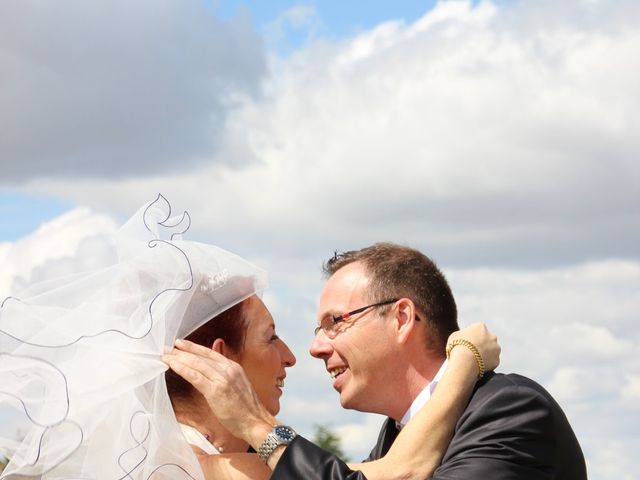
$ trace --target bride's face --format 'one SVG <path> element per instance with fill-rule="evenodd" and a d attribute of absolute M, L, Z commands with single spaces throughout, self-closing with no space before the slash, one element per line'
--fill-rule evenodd
<path fill-rule="evenodd" d="M 270 313 L 260 299 L 254 296 L 247 300 L 244 309 L 248 324 L 243 351 L 237 360 L 244 369 L 258 396 L 269 412 L 274 415 L 280 411 L 280 398 L 286 374 L 285 369 L 295 364 L 296 358 L 284 342 L 276 334 L 274 321 Z"/>

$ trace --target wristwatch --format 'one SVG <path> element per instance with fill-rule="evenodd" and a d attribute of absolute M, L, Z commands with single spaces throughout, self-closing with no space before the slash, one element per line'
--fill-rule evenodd
<path fill-rule="evenodd" d="M 290 427 L 282 425 L 275 425 L 260 446 L 257 453 L 260 459 L 262 459 L 266 464 L 270 456 L 277 447 L 281 445 L 288 445 L 298 434 Z"/>

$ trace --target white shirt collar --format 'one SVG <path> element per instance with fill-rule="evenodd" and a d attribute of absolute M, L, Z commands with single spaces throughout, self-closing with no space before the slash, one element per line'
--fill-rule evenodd
<path fill-rule="evenodd" d="M 397 428 L 400 429 L 404 427 L 411 419 L 427 402 L 430 398 L 438 383 L 442 377 L 446 368 L 448 362 L 446 359 L 432 380 L 418 395 L 414 400 L 409 408 L 400 421 L 396 423 Z"/>

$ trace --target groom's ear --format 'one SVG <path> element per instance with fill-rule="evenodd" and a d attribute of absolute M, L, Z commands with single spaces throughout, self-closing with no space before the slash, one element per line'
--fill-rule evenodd
<path fill-rule="evenodd" d="M 406 344 L 412 336 L 415 328 L 415 317 L 416 319 L 415 305 L 410 299 L 403 298 L 398 300 L 395 312 L 396 337 L 399 344 Z"/>

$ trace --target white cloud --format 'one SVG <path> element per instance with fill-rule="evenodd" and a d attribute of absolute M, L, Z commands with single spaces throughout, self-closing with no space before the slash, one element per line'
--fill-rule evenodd
<path fill-rule="evenodd" d="M 103 257 L 108 251 L 108 237 L 116 230 L 116 224 L 112 218 L 102 214 L 96 214 L 85 208 L 76 208 L 44 224 L 31 234 L 12 243 L 6 242 L 0 245 L 0 263 L 3 267 L 0 271 L 0 297 L 5 298 L 34 282 L 43 281 L 63 275 L 73 273 L 101 265 L 109 259 Z"/>
<path fill-rule="evenodd" d="M 629 455 L 629 450 L 624 441 L 617 439 L 612 439 L 606 442 L 602 442 L 598 447 L 593 449 L 593 453 L 587 462 L 587 466 L 589 478 L 598 479 L 609 479 L 632 480 L 636 478 L 637 461 L 634 455 Z"/>
<path fill-rule="evenodd" d="M 486 1 L 473 8 L 464 2 L 443 2 L 412 25 L 391 22 L 339 42 L 318 41 L 273 64 L 260 98 L 242 97 L 240 107 L 227 116 L 219 150 L 205 167 L 169 177 L 155 176 L 128 182 L 31 183 L 30 188 L 53 193 L 103 209 L 108 197 L 120 212 L 127 212 L 159 190 L 191 207 L 193 215 L 214 220 L 202 229 L 211 233 L 230 232 L 242 249 L 264 251 L 266 231 L 270 247 L 299 256 L 388 239 L 418 245 L 446 264 L 546 266 L 579 262 L 594 258 L 638 258 L 640 170 L 634 154 L 640 149 L 640 132 L 635 116 L 640 97 L 634 81 L 639 75 L 640 30 L 630 17 L 616 29 L 615 19 L 638 8 L 628 2 L 583 3 L 571 2 L 574 14 L 558 16 L 557 7 L 547 1 L 532 9 L 521 2 L 499 8 Z M 232 170 L 218 165 L 225 162 L 245 165 Z M 121 193 L 118 199 L 111 199 L 115 187 Z"/>
<path fill-rule="evenodd" d="M 625 375 L 625 382 L 621 390 L 622 400 L 631 408 L 640 409 L 640 374 L 629 374 Z"/>
<path fill-rule="evenodd" d="M 580 403 L 585 403 L 593 397 L 606 396 L 614 398 L 616 393 L 620 386 L 620 374 L 616 375 L 611 375 L 611 370 L 594 369 L 595 362 L 590 365 L 590 368 L 578 367 L 562 367 L 553 372 L 553 376 L 547 386 L 548 390 L 553 393 L 557 401 L 565 406 L 571 402 Z M 595 375 L 597 371 L 605 374 L 605 376 Z"/>
<path fill-rule="evenodd" d="M 385 419 L 384 417 L 377 415 L 367 415 L 362 418 L 361 422 L 345 423 L 333 427 L 340 437 L 343 446 L 347 450 L 352 461 L 359 461 L 367 458 L 378 436 L 381 427 Z"/>
<path fill-rule="evenodd" d="M 571 343 L 566 343 L 564 346 L 568 354 L 579 355 L 591 355 L 593 359 L 607 360 L 608 359 L 617 359 L 620 351 L 625 351 L 633 348 L 633 343 L 624 337 L 616 337 L 609 329 L 599 326 L 586 325 L 576 322 L 570 324 L 551 327 L 549 334 L 552 336 L 557 336 L 572 340 Z"/>
<path fill-rule="evenodd" d="M 601 364 L 614 370 L 620 361 L 632 363 L 633 351 L 640 346 L 640 337 L 635 333 L 640 297 L 640 263 L 633 261 L 601 261 L 574 266 L 537 271 L 505 269 L 485 269 L 450 270 L 449 278 L 458 299 L 461 325 L 481 320 L 489 323 L 504 340 L 503 367 L 530 373 L 533 377 L 543 381 L 549 380 L 554 370 L 564 367 L 577 367 L 582 371 L 585 360 L 594 365 Z M 509 345 L 517 345 L 522 351 L 510 352 Z M 523 350 L 530 352 L 530 357 L 520 355 Z"/>

